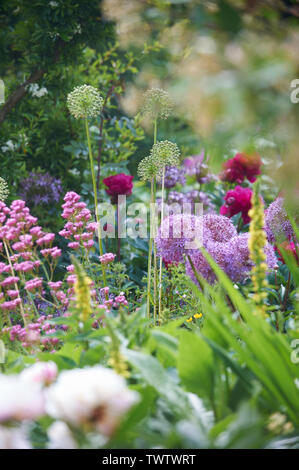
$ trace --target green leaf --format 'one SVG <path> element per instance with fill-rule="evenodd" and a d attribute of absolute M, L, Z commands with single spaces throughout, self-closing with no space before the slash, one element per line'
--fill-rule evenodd
<path fill-rule="evenodd" d="M 179 375 L 184 385 L 188 391 L 198 394 L 200 397 L 212 399 L 213 395 L 213 353 L 209 345 L 200 337 L 192 333 L 183 330 L 180 335 L 178 362 L 178 367 Z"/>
<path fill-rule="evenodd" d="M 122 352 L 127 359 L 139 372 L 145 382 L 150 385 L 171 404 L 173 408 L 181 413 L 186 411 L 187 403 L 187 398 L 185 394 L 178 386 L 173 379 L 162 366 L 157 359 L 152 356 L 147 355 L 141 352 L 125 349 Z"/>

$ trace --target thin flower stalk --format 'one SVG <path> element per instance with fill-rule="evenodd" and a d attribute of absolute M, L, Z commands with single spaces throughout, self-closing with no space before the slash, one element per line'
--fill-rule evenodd
<path fill-rule="evenodd" d="M 20 302 L 20 307 L 21 315 L 25 326 L 27 324 L 25 316 L 24 311 L 22 300 L 20 296 L 19 290 L 16 281 L 14 284 L 15 290 L 16 290 L 18 294 L 18 298 Z M 3 240 L 3 243 L 8 261 L 10 268 L 12 276 L 15 277 L 15 273 L 13 267 L 10 257 L 9 251 L 5 240 Z"/>
<path fill-rule="evenodd" d="M 90 163 L 92 178 L 94 196 L 95 214 L 97 225 L 97 229 L 99 246 L 100 256 L 104 255 L 103 254 L 103 249 L 102 242 L 100 225 L 97 199 L 98 201 L 96 183 L 93 158 L 91 146 L 89 129 L 87 116 L 86 115 L 85 122 L 86 131 L 89 153 Z M 106 280 L 106 275 L 105 268 L 104 264 L 101 264 L 104 287 L 107 283 Z"/>

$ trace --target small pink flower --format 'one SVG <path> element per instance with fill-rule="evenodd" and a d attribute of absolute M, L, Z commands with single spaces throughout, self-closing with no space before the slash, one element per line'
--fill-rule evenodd
<path fill-rule="evenodd" d="M 66 279 L 67 283 L 70 285 L 71 285 L 75 284 L 77 277 L 77 276 L 73 274 L 69 276 Z"/>
<path fill-rule="evenodd" d="M 127 305 L 128 303 L 124 295 L 120 295 L 116 297 L 115 298 L 115 302 L 121 305 Z"/>
<path fill-rule="evenodd" d="M 80 244 L 77 242 L 70 242 L 69 244 L 68 242 L 68 247 L 72 249 L 76 250 L 80 248 Z"/>
<path fill-rule="evenodd" d="M 19 281 L 19 277 L 15 276 L 10 276 L 8 277 L 0 283 L 1 286 L 4 287 L 8 287 L 6 286 L 12 285 L 18 282 Z"/>
<path fill-rule="evenodd" d="M 116 256 L 115 254 L 111 253 L 107 253 L 99 257 L 100 262 L 105 265 L 109 264 L 109 263 L 113 262 Z"/>
<path fill-rule="evenodd" d="M 48 284 L 50 288 L 50 289 L 54 290 L 58 290 L 60 289 L 62 285 L 62 281 L 53 282 L 49 281 L 51 282 L 48 282 Z"/>
<path fill-rule="evenodd" d="M 85 242 L 83 242 L 83 246 L 87 249 L 89 249 L 93 247 L 94 243 L 94 241 L 93 240 L 89 240 Z"/>
<path fill-rule="evenodd" d="M 17 298 L 19 295 L 18 291 L 16 290 L 8 290 L 6 293 L 8 296 L 9 297 L 13 299 Z"/>
<path fill-rule="evenodd" d="M 5 303 L 0 304 L 0 308 L 2 308 L 4 310 L 13 310 L 21 303 L 21 299 L 19 298 L 13 300 L 4 302 Z"/>
<path fill-rule="evenodd" d="M 29 291 L 34 291 L 34 290 L 42 288 L 43 280 L 39 278 L 33 278 L 25 283 L 25 288 Z"/>

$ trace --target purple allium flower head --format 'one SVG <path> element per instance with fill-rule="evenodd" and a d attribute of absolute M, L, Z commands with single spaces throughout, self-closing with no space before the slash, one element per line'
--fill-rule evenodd
<path fill-rule="evenodd" d="M 183 205 L 187 203 L 191 204 L 191 211 L 194 211 L 194 203 L 203 203 L 203 209 L 208 212 L 214 209 L 214 207 L 208 195 L 201 191 L 193 190 L 185 193 L 174 191 L 170 191 L 168 196 L 167 203 L 170 204 L 178 203 L 179 205 L 183 207 Z"/>
<path fill-rule="evenodd" d="M 21 181 L 20 186 L 20 197 L 25 200 L 28 206 L 43 205 L 48 205 L 59 202 L 60 197 L 62 190 L 61 181 L 53 177 L 48 173 L 33 173 L 33 172 L 29 174 L 29 177 Z"/>
<path fill-rule="evenodd" d="M 234 282 L 242 282 L 247 278 L 253 266 L 252 260 L 250 260 L 248 243 L 249 233 L 244 233 L 239 235 L 234 236 L 226 242 L 216 242 L 211 240 L 204 242 L 204 247 L 220 267 L 230 278 Z M 216 276 L 203 255 L 198 251 L 191 253 L 191 258 L 195 268 L 210 284 L 214 283 L 216 279 Z M 269 270 L 277 268 L 277 260 L 273 247 L 268 243 L 265 248 L 266 260 Z M 191 266 L 189 262 L 186 263 L 186 273 L 196 282 L 196 280 Z"/>
<path fill-rule="evenodd" d="M 184 258 L 183 254 L 193 254 L 198 251 L 196 245 L 191 243 L 195 237 L 201 242 L 206 249 L 209 249 L 211 243 L 219 242 L 224 243 L 238 233 L 229 218 L 216 214 L 207 214 L 202 217 L 198 217 L 188 214 L 176 214 L 164 218 L 155 241 L 156 241 L 158 255 L 163 257 L 165 261 L 174 263 L 183 262 Z"/>
<path fill-rule="evenodd" d="M 284 202 L 283 197 L 279 196 L 274 202 L 273 201 L 265 212 L 265 229 L 269 242 L 283 241 L 287 239 L 291 239 L 293 235 L 293 231 L 292 226 L 288 218 L 285 210 L 283 206 Z"/>
<path fill-rule="evenodd" d="M 183 169 L 180 169 L 174 166 L 169 166 L 168 164 L 165 168 L 165 178 L 164 183 L 166 188 L 171 188 L 178 184 L 184 185 L 186 183 L 185 172 Z M 160 179 L 159 178 L 158 183 L 158 184 L 162 185 L 162 180 Z"/>
<path fill-rule="evenodd" d="M 237 232 L 232 222 L 226 217 L 216 214 L 207 214 L 203 216 L 203 246 L 221 268 L 225 269 L 227 262 L 230 258 L 230 247 L 228 242 L 233 238 L 237 236 Z M 198 250 L 190 252 L 190 256 L 196 270 L 211 284 L 217 279 L 212 269 L 202 253 Z M 186 272 L 196 283 L 196 279 L 194 275 L 193 270 L 188 260 L 186 261 Z"/>
<path fill-rule="evenodd" d="M 203 218 L 203 230 L 204 240 L 210 240 L 216 242 L 221 242 L 221 243 L 229 241 L 233 237 L 237 235 L 236 229 L 231 220 L 224 216 L 216 214 L 206 214 Z"/>
<path fill-rule="evenodd" d="M 165 261 L 174 263 L 183 262 L 184 259 L 183 254 L 190 251 L 193 251 L 193 249 L 188 248 L 188 244 L 193 241 L 195 237 L 201 237 L 202 218 L 187 214 L 176 214 L 164 218 L 158 232 L 155 240 L 157 247 L 157 252 L 159 256 L 162 256 Z"/>
<path fill-rule="evenodd" d="M 249 233 L 243 233 L 231 239 L 229 242 L 230 247 L 229 248 L 230 253 L 229 258 L 225 267 L 225 271 L 232 280 L 236 282 L 240 282 L 244 280 L 253 266 L 253 263 L 250 258 L 249 248 L 248 243 L 249 237 Z M 266 257 L 266 261 L 269 271 L 278 267 L 277 260 L 273 246 L 267 243 L 264 249 Z"/>

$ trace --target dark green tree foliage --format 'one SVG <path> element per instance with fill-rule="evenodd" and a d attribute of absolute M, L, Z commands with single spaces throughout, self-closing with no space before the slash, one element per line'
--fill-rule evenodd
<path fill-rule="evenodd" d="M 1 173 L 10 184 L 18 182 L 25 172 L 40 167 L 54 175 L 64 178 L 67 174 L 70 180 L 66 185 L 75 184 L 74 178 L 67 172 L 75 166 L 79 173 L 83 172 L 86 161 L 78 159 L 75 163 L 73 156 L 63 148 L 77 136 L 78 124 L 70 119 L 66 106 L 66 95 L 74 85 L 81 84 L 84 79 L 78 75 L 78 64 L 82 64 L 82 53 L 89 46 L 99 52 L 104 51 L 106 43 L 113 40 L 113 26 L 101 17 L 101 1 L 93 2 L 86 0 L 69 0 L 48 2 L 35 0 L 3 0 L 0 7 L 0 76 L 5 85 L 5 102 L 0 108 L 0 157 Z M 31 88 L 35 84 L 40 88 L 45 87 L 48 93 L 40 97 L 34 96 Z M 13 147 L 5 150 L 5 145 L 8 140 L 12 141 Z M 14 173 L 10 172 L 12 156 L 14 161 Z"/>

